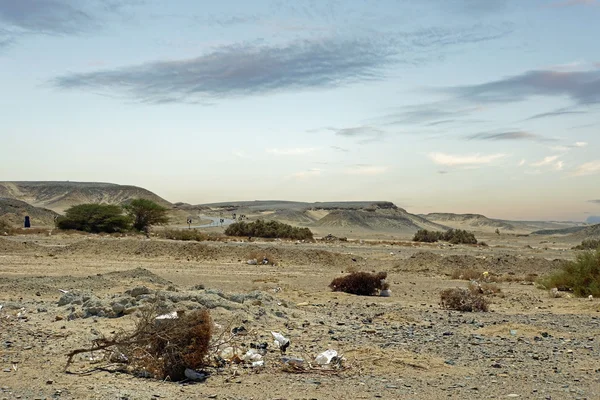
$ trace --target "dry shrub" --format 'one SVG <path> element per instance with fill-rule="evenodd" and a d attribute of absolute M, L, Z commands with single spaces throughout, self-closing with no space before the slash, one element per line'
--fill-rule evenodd
<path fill-rule="evenodd" d="M 478 293 L 472 293 L 469 289 L 454 288 L 443 290 L 440 295 L 442 307 L 448 309 L 464 312 L 475 312 L 479 311 L 486 312 L 489 310 L 488 302 L 482 294 Z"/>
<path fill-rule="evenodd" d="M 276 258 L 272 253 L 268 251 L 259 250 L 255 250 L 250 252 L 246 255 L 248 260 L 256 259 L 258 264 L 263 264 L 263 260 L 267 260 L 269 265 L 276 265 L 278 264 L 278 260 Z"/>
<path fill-rule="evenodd" d="M 208 236 L 204 233 L 200 232 L 195 229 L 165 229 L 156 233 L 160 236 L 164 238 L 173 240 L 190 241 L 204 241 L 208 240 Z"/>
<path fill-rule="evenodd" d="M 180 381 L 185 379 L 185 368 L 198 369 L 206 365 L 209 351 L 213 325 L 208 310 L 196 310 L 178 314 L 178 318 L 156 320 L 157 309 L 153 307 L 144 310 L 135 327 L 133 332 L 124 331 L 116 333 L 112 338 L 102 338 L 95 340 L 91 349 L 82 349 L 71 352 L 68 359 L 67 368 L 76 354 L 93 351 L 101 351 L 111 355 L 111 358 L 128 364 L 128 371 L 136 375 L 147 376 L 163 380 Z"/>
<path fill-rule="evenodd" d="M 329 287 L 334 291 L 339 291 L 356 295 L 369 296 L 376 295 L 379 290 L 389 289 L 389 285 L 384 281 L 387 277 L 387 272 L 380 272 L 375 274 L 366 272 L 354 272 L 346 276 L 336 278 L 330 283 Z"/>
<path fill-rule="evenodd" d="M 481 271 L 473 269 L 458 269 L 453 271 L 452 276 L 451 274 L 452 279 L 463 280 L 479 280 L 482 278 L 483 274 Z"/>

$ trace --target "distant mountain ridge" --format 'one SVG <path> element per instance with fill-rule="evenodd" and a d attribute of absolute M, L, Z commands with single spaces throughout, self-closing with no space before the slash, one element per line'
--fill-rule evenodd
<path fill-rule="evenodd" d="M 467 225 L 472 227 L 485 228 L 491 228 L 512 231 L 516 229 L 515 226 L 505 221 L 492 219 L 480 214 L 465 214 L 443 213 L 429 213 L 431 214 L 421 215 L 420 216 L 430 221 L 450 226 L 455 225 L 452 223 L 457 223 L 461 225 Z M 464 228 L 464 226 L 455 226 L 458 228 Z"/>
<path fill-rule="evenodd" d="M 164 206 L 171 207 L 171 203 L 146 189 L 134 186 L 92 182 L 48 181 L 6 181 L 0 183 L 0 197 L 23 201 L 36 207 L 43 207 L 61 213 L 66 209 L 74 205 L 86 203 L 123 204 L 136 198 L 142 198 L 150 200 Z"/>

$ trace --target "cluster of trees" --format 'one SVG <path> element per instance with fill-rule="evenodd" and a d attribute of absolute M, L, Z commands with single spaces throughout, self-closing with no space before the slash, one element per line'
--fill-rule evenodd
<path fill-rule="evenodd" d="M 250 223 L 244 222 L 240 222 L 234 223 L 228 226 L 225 231 L 225 234 L 229 236 L 243 236 L 267 238 L 286 238 L 296 240 L 313 240 L 313 233 L 307 228 L 294 227 L 290 225 L 274 221 L 268 221 L 258 220 Z"/>
<path fill-rule="evenodd" d="M 83 204 L 74 206 L 66 210 L 64 216 L 59 217 L 56 221 L 56 225 L 59 229 L 83 231 L 93 233 L 109 233 L 122 232 L 134 230 L 147 232 L 150 226 L 168 223 L 167 208 L 161 206 L 150 200 L 144 199 L 136 199 L 123 206 L 102 204 Z"/>
<path fill-rule="evenodd" d="M 478 242 L 473 233 L 464 230 L 456 229 L 451 229 L 445 232 L 437 231 L 420 230 L 416 232 L 413 238 L 413 241 L 418 242 L 423 242 L 432 243 L 440 241 L 446 241 L 455 244 L 477 244 Z"/>
<path fill-rule="evenodd" d="M 600 249 L 600 239 L 584 239 L 581 244 L 574 247 L 573 249 L 580 250 L 591 250 Z"/>

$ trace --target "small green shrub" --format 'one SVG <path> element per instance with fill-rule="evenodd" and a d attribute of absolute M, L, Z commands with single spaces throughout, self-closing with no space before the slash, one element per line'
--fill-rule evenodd
<path fill-rule="evenodd" d="M 583 240 L 581 244 L 574 247 L 573 249 L 578 250 L 595 250 L 600 248 L 600 239 L 585 239 L 587 240 Z"/>
<path fill-rule="evenodd" d="M 451 229 L 445 232 L 436 231 L 420 230 L 413 236 L 413 241 L 418 242 L 424 242 L 431 243 L 436 242 L 441 240 L 449 242 L 453 244 L 477 244 L 478 242 L 473 233 L 469 232 L 465 230 L 455 229 Z"/>
<path fill-rule="evenodd" d="M 129 217 L 122 214 L 123 209 L 116 205 L 94 204 L 80 204 L 72 207 L 66 210 L 65 216 L 59 217 L 56 222 L 57 228 L 65 230 L 76 230 L 94 233 L 107 232 L 105 233 L 122 232 L 130 229 L 131 221 Z"/>
<path fill-rule="evenodd" d="M 416 232 L 413 238 L 413 241 L 418 242 L 433 243 L 438 241 L 442 239 L 443 235 L 443 232 L 429 231 L 424 229 Z"/>
<path fill-rule="evenodd" d="M 310 229 L 296 227 L 276 221 L 270 221 L 266 222 L 262 220 L 257 220 L 257 221 L 249 223 L 243 221 L 231 224 L 226 228 L 225 233 L 228 236 L 242 236 L 268 238 L 286 238 L 296 240 L 313 240 L 313 235 Z"/>
<path fill-rule="evenodd" d="M 575 261 L 566 262 L 560 271 L 550 276 L 540 280 L 540 283 L 547 288 L 559 288 L 559 290 L 565 290 L 572 291 L 576 296 L 583 297 L 591 295 L 600 297 L 600 248 L 594 251 L 588 251 L 578 254 Z"/>

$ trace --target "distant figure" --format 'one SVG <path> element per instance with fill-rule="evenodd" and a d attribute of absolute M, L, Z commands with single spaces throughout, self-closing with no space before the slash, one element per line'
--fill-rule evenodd
<path fill-rule="evenodd" d="M 24 228 L 29 228 L 31 227 L 30 218 L 29 216 L 25 216 L 24 221 Z"/>

